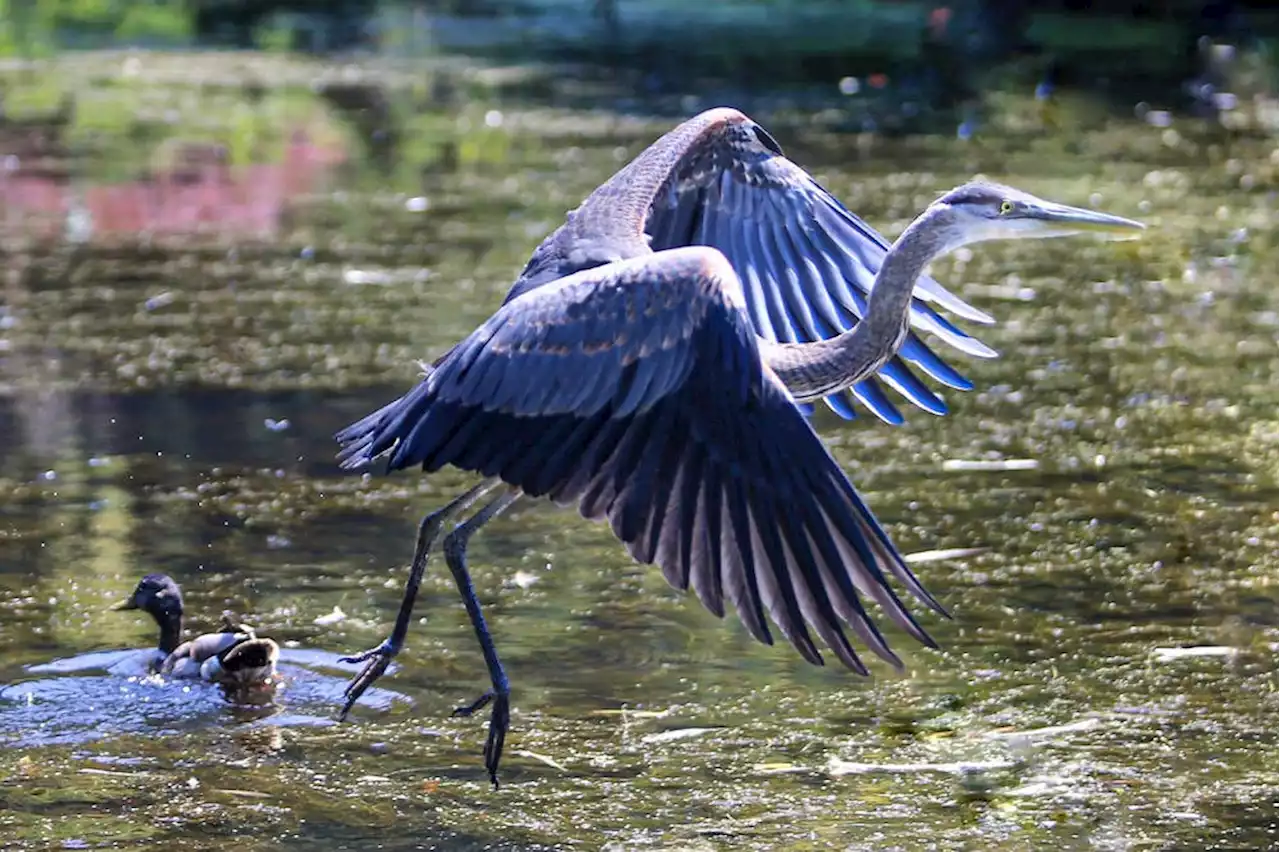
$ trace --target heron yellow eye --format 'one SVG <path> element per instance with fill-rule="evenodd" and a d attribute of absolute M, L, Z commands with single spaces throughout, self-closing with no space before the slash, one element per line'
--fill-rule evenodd
<path fill-rule="evenodd" d="M 1000 215 L 1007 215 L 1013 212 L 1014 206 L 1012 202 L 1008 200 L 1004 200 L 1001 204 L 999 210 Z"/>

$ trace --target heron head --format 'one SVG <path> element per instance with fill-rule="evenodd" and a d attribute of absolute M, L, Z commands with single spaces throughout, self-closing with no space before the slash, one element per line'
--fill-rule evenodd
<path fill-rule="evenodd" d="M 952 190 L 932 204 L 936 214 L 946 223 L 948 232 L 947 249 L 983 240 L 1059 237 L 1090 233 L 1122 238 L 1131 237 L 1146 227 L 1142 223 L 1121 217 L 1047 201 L 1011 187 L 985 182 L 972 182 Z"/>
<path fill-rule="evenodd" d="M 151 615 L 156 621 L 161 623 L 174 618 L 181 618 L 183 614 L 183 602 L 181 590 L 176 582 L 168 574 L 147 574 L 139 583 L 129 598 L 113 607 L 116 610 L 132 610 L 141 609 Z"/>

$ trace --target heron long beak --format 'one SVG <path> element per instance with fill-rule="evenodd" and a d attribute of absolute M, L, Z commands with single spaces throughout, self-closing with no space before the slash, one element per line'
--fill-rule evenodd
<path fill-rule="evenodd" d="M 1132 238 L 1146 227 L 1143 223 L 1114 215 L 1043 201 L 1031 214 L 1033 218 L 1052 229 L 1080 233 L 1093 233 L 1109 235 L 1121 238 Z"/>

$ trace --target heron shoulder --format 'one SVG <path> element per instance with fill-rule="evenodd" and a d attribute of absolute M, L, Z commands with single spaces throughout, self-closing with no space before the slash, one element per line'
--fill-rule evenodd
<path fill-rule="evenodd" d="M 783 155 L 782 148 L 772 136 L 750 117 L 733 107 L 716 107 L 707 110 L 686 121 L 669 133 L 668 137 L 688 139 L 683 147 L 688 148 L 716 146 L 725 144 L 743 146 L 753 149 L 762 148 L 770 154 Z"/>
<path fill-rule="evenodd" d="M 667 205 L 670 193 L 702 188 L 717 180 L 722 171 L 742 168 L 743 163 L 783 154 L 777 142 L 749 117 L 732 107 L 716 107 L 692 117 L 657 139 L 584 200 L 581 205 L 567 213 L 565 221 L 538 246 L 508 294 L 506 301 L 573 273 L 648 253 L 651 249 L 648 228 L 655 209 Z"/>
<path fill-rule="evenodd" d="M 704 126 L 749 121 L 748 117 L 736 108 L 724 106 L 710 108 L 689 119 L 683 125 L 700 125 Z"/>

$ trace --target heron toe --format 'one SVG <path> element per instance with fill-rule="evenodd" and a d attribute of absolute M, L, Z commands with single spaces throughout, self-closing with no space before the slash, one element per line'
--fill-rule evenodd
<path fill-rule="evenodd" d="M 344 690 L 344 695 L 347 699 L 339 715 L 339 720 L 345 720 L 353 706 L 368 688 L 380 677 L 384 674 L 399 650 L 387 641 L 380 645 L 355 655 L 339 658 L 344 662 L 357 663 L 366 662 L 366 664 Z"/>

